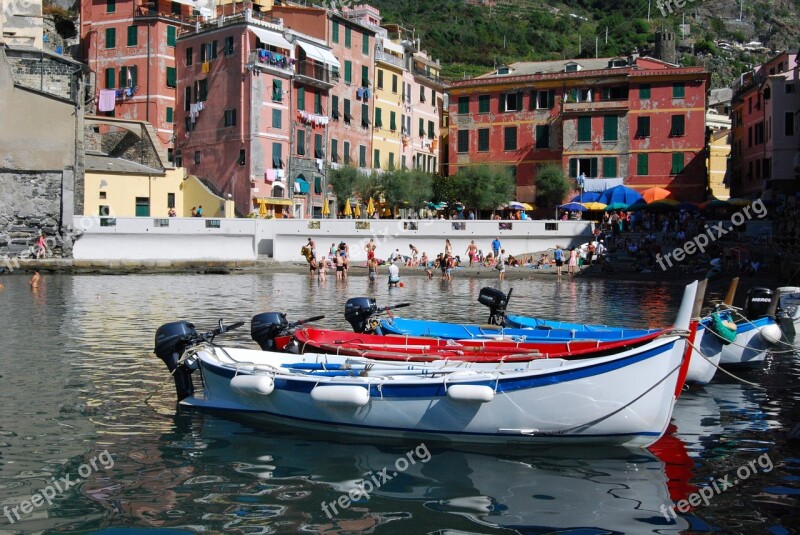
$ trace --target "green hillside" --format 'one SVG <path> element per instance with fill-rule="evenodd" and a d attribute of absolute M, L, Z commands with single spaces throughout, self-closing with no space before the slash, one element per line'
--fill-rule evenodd
<path fill-rule="evenodd" d="M 778 50 L 795 49 L 800 42 L 800 0 L 685 0 L 681 10 L 672 3 L 643 0 L 570 0 L 554 3 L 535 0 L 424 0 L 370 0 L 371 4 L 381 9 L 385 21 L 401 24 L 422 40 L 422 48 L 442 61 L 445 76 L 454 79 L 485 72 L 497 65 L 517 61 L 602 56 L 626 55 L 633 52 L 652 55 L 655 30 L 665 28 L 675 31 L 679 39 L 681 63 L 685 65 L 705 65 L 713 74 L 713 86 L 719 87 L 727 85 L 750 65 L 761 62 Z M 757 51 L 755 44 L 745 49 L 750 41 L 759 41 L 765 48 Z"/>

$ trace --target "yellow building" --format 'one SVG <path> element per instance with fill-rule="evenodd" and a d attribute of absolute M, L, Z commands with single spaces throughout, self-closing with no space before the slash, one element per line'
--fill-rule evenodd
<path fill-rule="evenodd" d="M 728 161 L 731 151 L 730 138 L 731 130 L 721 130 L 711 133 L 709 144 L 708 181 L 711 194 L 713 197 L 724 200 L 730 198 L 730 188 L 724 183 L 726 174 L 728 170 Z"/>
<path fill-rule="evenodd" d="M 84 215 L 110 217 L 144 217 L 165 218 L 171 215 L 178 217 L 190 217 L 193 208 L 202 207 L 202 216 L 207 217 L 234 217 L 234 203 L 232 198 L 224 198 L 213 191 L 213 187 L 194 176 L 187 176 L 184 168 L 175 168 L 168 162 L 166 153 L 159 144 L 154 144 L 155 132 L 149 123 L 108 117 L 87 117 L 86 147 L 93 147 L 85 152 L 84 199 Z"/>
<path fill-rule="evenodd" d="M 403 122 L 408 120 L 404 114 L 403 101 L 405 84 L 403 78 L 403 55 L 402 48 L 393 44 L 387 39 L 377 37 L 378 44 L 375 57 L 374 96 L 373 145 L 373 169 L 392 169 L 402 167 L 401 156 L 403 152 L 403 138 L 402 133 L 405 127 Z"/>

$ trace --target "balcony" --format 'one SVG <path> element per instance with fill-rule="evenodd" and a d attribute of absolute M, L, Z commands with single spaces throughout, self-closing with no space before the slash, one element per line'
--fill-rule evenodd
<path fill-rule="evenodd" d="M 288 59 L 285 59 L 279 62 L 275 61 L 269 57 L 261 56 L 259 50 L 249 52 L 247 60 L 247 69 L 253 68 L 282 75 L 287 75 L 293 73 L 293 68 Z M 282 55 L 285 58 L 288 56 Z"/>
<path fill-rule="evenodd" d="M 424 78 L 429 82 L 436 85 L 436 89 L 440 91 L 444 90 L 448 85 L 446 81 L 437 75 L 430 74 L 427 70 L 418 67 L 414 67 L 412 71 L 414 75 Z"/>
<path fill-rule="evenodd" d="M 618 100 L 602 100 L 586 102 L 565 102 L 563 108 L 563 113 L 582 113 L 605 112 L 617 112 L 629 110 L 629 103 L 627 99 L 622 99 Z"/>
<path fill-rule="evenodd" d="M 403 69 L 403 59 L 395 56 L 389 53 L 376 51 L 375 56 L 375 61 L 384 63 L 398 68 Z"/>
<path fill-rule="evenodd" d="M 193 15 L 186 15 L 182 13 L 176 13 L 167 8 L 162 4 L 161 8 L 153 3 L 140 5 L 136 7 L 133 18 L 135 22 L 141 22 L 161 20 L 165 22 L 176 23 L 182 26 L 183 31 L 194 28 L 197 23 L 202 20 L 201 17 Z"/>
<path fill-rule="evenodd" d="M 295 75 L 300 81 L 321 89 L 329 89 L 339 81 L 339 73 L 330 69 L 326 64 L 303 59 L 295 64 Z"/>

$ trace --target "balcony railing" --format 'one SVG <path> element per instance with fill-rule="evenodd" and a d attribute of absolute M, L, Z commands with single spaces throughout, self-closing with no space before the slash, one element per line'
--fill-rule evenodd
<path fill-rule="evenodd" d="M 282 55 L 282 61 L 276 61 L 268 57 L 261 56 L 258 50 L 249 52 L 247 62 L 249 67 L 250 66 L 269 68 L 281 70 L 287 72 L 292 72 L 293 68 L 286 55 Z"/>
<path fill-rule="evenodd" d="M 149 19 L 163 19 L 179 23 L 186 26 L 193 26 L 201 19 L 197 16 L 174 13 L 167 9 L 159 9 L 155 6 L 142 5 L 137 7 L 136 11 L 134 13 L 134 20 Z"/>
<path fill-rule="evenodd" d="M 618 100 L 602 100 L 587 102 L 564 102 L 564 113 L 594 112 L 605 111 L 623 111 L 629 109 L 629 103 L 627 99 L 622 99 Z"/>
<path fill-rule="evenodd" d="M 384 52 L 380 52 L 376 51 L 375 56 L 375 61 L 380 61 L 403 69 L 403 59 L 395 56 L 391 54 Z"/>
<path fill-rule="evenodd" d="M 421 76 L 432 82 L 441 86 L 446 86 L 447 82 L 440 77 L 436 75 L 430 74 L 427 70 L 416 67 L 413 67 L 413 75 Z"/>
<path fill-rule="evenodd" d="M 307 60 L 296 62 L 295 67 L 295 74 L 299 76 L 304 76 L 328 84 L 334 84 L 338 81 L 339 77 L 338 71 L 333 71 L 324 64 Z"/>

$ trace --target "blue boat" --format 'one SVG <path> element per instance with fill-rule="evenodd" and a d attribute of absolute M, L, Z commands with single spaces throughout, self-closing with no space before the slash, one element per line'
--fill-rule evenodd
<path fill-rule="evenodd" d="M 490 325 L 460 324 L 395 317 L 380 320 L 375 332 L 381 334 L 424 336 L 445 339 L 510 339 L 520 341 L 541 342 L 545 341 L 562 342 L 576 340 L 618 341 L 646 336 L 660 331 L 660 329 L 596 329 L 590 330 L 570 329 L 536 328 L 512 328 Z"/>

